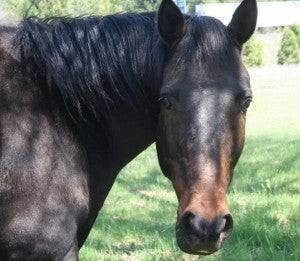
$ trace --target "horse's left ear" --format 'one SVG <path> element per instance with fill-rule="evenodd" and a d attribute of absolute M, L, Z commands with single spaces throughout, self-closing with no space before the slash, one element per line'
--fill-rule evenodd
<path fill-rule="evenodd" d="M 170 46 L 180 41 L 184 33 L 185 29 L 185 24 L 184 17 L 180 10 L 172 0 L 162 0 L 162 2 L 159 8 L 158 15 L 158 29 L 161 36 L 165 43 Z"/>
<path fill-rule="evenodd" d="M 241 45 L 245 43 L 251 36 L 254 33 L 257 21 L 257 5 L 256 0 L 243 0 L 243 1 L 238 7 L 234 13 L 231 21 L 228 26 L 229 29 L 233 34 L 236 39 Z"/>

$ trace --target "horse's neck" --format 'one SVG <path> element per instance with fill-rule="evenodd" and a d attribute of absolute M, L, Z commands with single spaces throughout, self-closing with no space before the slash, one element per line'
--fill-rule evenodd
<path fill-rule="evenodd" d="M 132 57 L 142 57 L 144 53 L 141 52 L 146 51 L 146 59 L 128 60 L 128 67 L 133 68 L 138 66 L 139 70 L 131 72 L 131 77 L 137 79 L 133 80 L 128 75 L 124 75 L 129 71 L 121 69 L 114 74 L 118 75 L 122 75 L 121 79 L 125 79 L 124 85 L 134 86 L 137 88 L 136 96 L 131 100 L 129 99 L 127 105 L 121 102 L 124 106 L 120 105 L 110 116 L 106 117 L 104 129 L 105 129 L 105 139 L 103 147 L 108 148 L 100 151 L 105 151 L 104 159 L 106 164 L 117 174 L 123 167 L 154 142 L 156 129 L 158 110 L 156 102 L 159 95 L 159 87 L 161 83 L 162 74 L 165 57 L 165 49 L 159 41 L 157 32 L 153 33 L 156 29 L 151 30 L 148 27 L 144 29 L 149 31 L 149 36 L 151 33 L 152 38 L 140 40 L 135 38 L 129 39 L 127 44 L 134 46 L 137 42 L 141 45 L 134 50 L 125 45 L 124 49 L 127 53 L 132 52 L 136 52 Z M 149 48 L 148 52 L 141 47 L 144 41 L 149 41 L 148 45 L 144 44 L 144 48 Z M 114 103 L 119 104 L 120 97 L 117 97 Z M 155 19 L 155 15 L 148 15 L 150 19 Z M 138 91 L 139 88 L 143 90 L 140 94 Z M 132 30 L 138 32 L 138 27 Z M 133 90 L 128 89 L 127 92 L 131 93 Z M 129 26 L 138 26 L 130 23 Z M 152 26 L 156 26 L 155 21 Z M 116 51 L 112 49 L 108 51 Z M 111 56 L 115 56 L 113 53 Z"/>
<path fill-rule="evenodd" d="M 117 172 L 122 168 L 140 153 L 144 150 L 150 145 L 154 142 L 156 129 L 156 112 L 153 110 L 149 111 L 145 110 L 140 111 L 132 110 L 123 110 L 125 111 L 120 111 L 109 120 L 107 124 L 108 129 L 109 145 L 108 143 L 109 151 L 111 156 L 112 164 Z"/>

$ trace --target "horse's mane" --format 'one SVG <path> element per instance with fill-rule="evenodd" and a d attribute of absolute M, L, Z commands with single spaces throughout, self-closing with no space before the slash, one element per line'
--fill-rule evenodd
<path fill-rule="evenodd" d="M 224 70 L 224 67 L 231 67 L 236 58 L 235 51 L 240 49 L 239 48 L 229 30 L 222 22 L 215 18 L 206 16 L 189 16 L 187 19 L 188 29 L 184 38 L 181 44 L 183 47 L 181 51 L 181 56 L 179 59 L 178 63 L 187 63 L 191 66 L 197 67 L 201 66 L 201 72 L 207 74 L 214 74 L 216 69 Z"/>
<path fill-rule="evenodd" d="M 148 103 L 153 103 L 158 94 L 167 52 L 159 39 L 155 13 L 146 13 L 142 14 L 119 14 L 102 17 L 64 18 L 52 18 L 44 19 L 30 18 L 22 22 L 18 28 L 17 38 L 20 42 L 26 64 L 31 64 L 39 78 L 47 80 L 47 84 L 55 86 L 68 108 L 72 106 L 80 113 L 87 108 L 95 117 L 105 116 L 110 110 L 111 105 L 117 102 L 126 102 L 135 106 L 139 104 L 143 106 Z M 219 21 L 213 18 L 192 16 L 186 16 L 188 30 L 182 42 L 183 49 L 177 62 L 186 62 L 194 66 L 193 61 L 203 65 L 201 70 L 205 70 L 204 66 L 211 64 L 214 69 L 232 59 L 233 55 L 230 48 L 234 43 L 224 25 Z"/>
<path fill-rule="evenodd" d="M 17 38 L 20 42 L 24 59 L 35 69 L 39 78 L 44 78 L 48 84 L 55 86 L 59 91 L 66 105 L 74 106 L 80 113 L 84 107 L 89 109 L 97 117 L 107 113 L 111 104 L 124 101 L 135 104 L 138 102 L 142 104 L 150 101 L 156 90 L 160 76 L 157 72 L 161 72 L 164 56 L 164 49 L 159 43 L 155 22 L 156 18 L 154 13 L 146 13 L 144 14 L 120 14 L 101 17 L 63 18 L 52 18 L 44 19 L 30 18 L 22 22 L 18 29 Z"/>

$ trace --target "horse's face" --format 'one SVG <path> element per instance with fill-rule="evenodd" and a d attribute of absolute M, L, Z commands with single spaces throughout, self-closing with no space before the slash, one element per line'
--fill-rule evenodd
<path fill-rule="evenodd" d="M 178 245 L 185 252 L 195 254 L 210 254 L 218 250 L 224 241 L 231 233 L 233 226 L 233 220 L 229 212 L 226 200 L 226 192 L 231 180 L 234 168 L 243 149 L 245 130 L 245 116 L 251 100 L 251 93 L 248 73 L 241 62 L 240 53 L 240 47 L 251 35 L 255 28 L 257 12 L 255 0 L 245 0 L 236 11 L 229 26 L 225 27 L 219 22 L 211 18 L 189 18 L 185 19 L 171 0 L 164 0 L 160 8 L 158 19 L 159 32 L 169 51 L 169 57 L 165 68 L 163 83 L 161 89 L 161 106 L 158 125 L 157 147 L 159 160 L 163 172 L 172 182 L 179 201 L 177 226 L 176 233 Z"/>

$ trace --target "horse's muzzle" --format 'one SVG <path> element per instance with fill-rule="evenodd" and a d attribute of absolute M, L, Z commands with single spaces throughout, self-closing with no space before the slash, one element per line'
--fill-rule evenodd
<path fill-rule="evenodd" d="M 225 240 L 231 233 L 233 226 L 233 221 L 232 216 L 228 214 L 216 217 L 210 222 L 203 218 L 198 214 L 193 212 L 187 211 L 182 217 L 178 218 L 176 226 L 176 236 L 178 245 L 182 251 L 190 254 L 201 255 L 208 255 L 213 253 L 220 249 L 222 245 Z"/>

